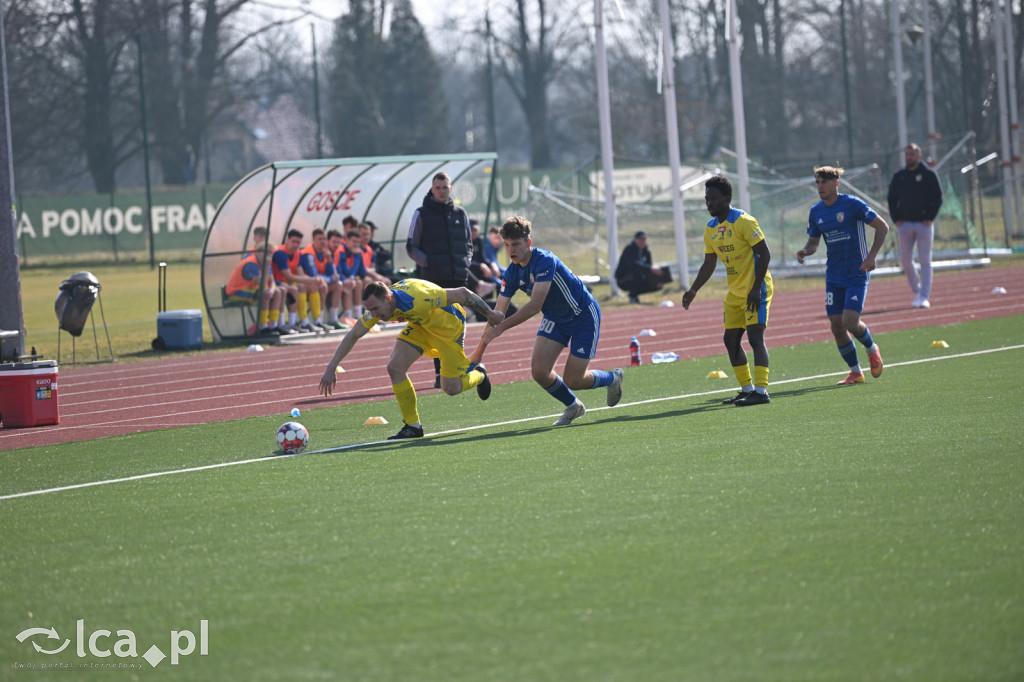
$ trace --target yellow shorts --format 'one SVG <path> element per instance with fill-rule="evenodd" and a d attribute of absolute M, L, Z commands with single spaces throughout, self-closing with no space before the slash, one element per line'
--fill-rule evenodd
<path fill-rule="evenodd" d="M 770 305 L 773 294 L 773 285 L 767 278 L 762 286 L 760 303 L 754 311 L 748 311 L 746 305 L 746 298 L 736 295 L 731 291 L 727 293 L 723 305 L 723 320 L 725 329 L 738 329 L 760 324 L 767 326 Z"/>
<path fill-rule="evenodd" d="M 259 287 L 255 286 L 243 288 L 230 293 L 225 292 L 228 301 L 235 302 L 239 302 L 254 303 L 258 298 Z"/>
<path fill-rule="evenodd" d="M 464 333 L 460 333 L 457 337 L 453 338 L 444 337 L 433 334 L 423 327 L 418 325 L 407 324 L 405 328 L 399 334 L 398 338 L 421 350 L 428 357 L 440 359 L 440 376 L 452 378 L 459 378 L 466 374 L 470 363 L 464 348 Z"/>

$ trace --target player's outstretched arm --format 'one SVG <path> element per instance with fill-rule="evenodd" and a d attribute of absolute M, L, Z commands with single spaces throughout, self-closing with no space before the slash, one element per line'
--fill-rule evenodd
<path fill-rule="evenodd" d="M 468 308 L 486 318 L 489 324 L 496 325 L 503 321 L 504 314 L 491 309 L 489 305 L 476 294 L 464 286 L 446 290 L 447 301 L 450 303 L 457 303 Z"/>
<path fill-rule="evenodd" d="M 357 322 L 346 334 L 341 341 L 326 368 L 319 384 L 319 393 L 326 397 L 332 395 L 336 382 L 336 370 L 341 361 L 352 349 L 358 340 L 369 331 L 361 322 Z"/>
<path fill-rule="evenodd" d="M 494 326 L 488 326 L 482 336 L 487 343 L 501 335 L 505 331 L 521 324 L 540 312 L 551 286 L 551 281 L 535 282 L 528 302 L 523 305 L 513 314 Z M 511 299 L 500 295 L 496 306 L 500 312 L 506 309 Z"/>

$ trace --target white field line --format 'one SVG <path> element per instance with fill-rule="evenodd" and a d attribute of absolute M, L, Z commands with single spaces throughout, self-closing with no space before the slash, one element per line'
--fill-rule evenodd
<path fill-rule="evenodd" d="M 287 455 L 270 456 L 137 475 L 4 495 L 0 496 L 0 501 L 126 482 L 256 463 L 278 461 L 286 458 L 337 452 L 388 443 L 387 439 L 347 445 Z M 913 360 L 885 365 L 889 368 L 949 360 L 1014 350 L 1024 349 L 1024 344 Z M 459 433 L 548 419 L 557 418 L 562 413 L 557 413 L 447 430 L 429 434 L 429 437 Z M 735 387 L 677 395 L 619 404 L 615 408 L 599 407 L 588 409 L 590 412 L 690 398 L 735 391 Z M 802 382 L 847 374 L 843 371 L 808 376 L 772 382 L 772 386 Z M 393 445 L 400 445 L 402 441 L 396 441 Z"/>

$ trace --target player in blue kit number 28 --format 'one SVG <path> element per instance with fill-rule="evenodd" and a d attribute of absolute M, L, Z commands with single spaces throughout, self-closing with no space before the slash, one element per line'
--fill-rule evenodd
<path fill-rule="evenodd" d="M 556 256 L 547 250 L 532 247 L 530 222 L 521 216 L 514 216 L 506 220 L 500 232 L 510 260 L 503 277 L 502 287 L 494 311 L 504 314 L 515 292 L 521 290 L 531 297 L 517 312 L 485 330 L 481 339 L 486 343 L 542 311 L 543 317 L 535 342 L 531 360 L 532 378 L 551 395 L 566 406 L 556 425 L 567 425 L 585 413 L 585 407 L 572 391 L 607 387 L 607 406 L 614 406 L 621 399 L 623 372 L 620 368 L 610 371 L 588 370 L 589 361 L 595 356 L 600 333 L 601 308 L 581 280 Z M 561 378 L 553 369 L 561 352 L 567 345 L 569 352 Z"/>
<path fill-rule="evenodd" d="M 853 338 L 863 344 L 867 350 L 872 377 L 878 378 L 882 374 L 883 364 L 879 348 L 874 342 L 867 326 L 860 319 L 868 288 L 870 273 L 876 266 L 876 258 L 889 230 L 887 223 L 859 198 L 838 192 L 839 179 L 844 171 L 839 167 L 823 166 L 814 169 L 816 186 L 821 201 L 810 209 L 807 244 L 796 254 L 799 263 L 817 251 L 821 238 L 825 239 L 827 251 L 826 270 L 826 312 L 839 352 L 850 368 L 850 374 L 837 385 L 851 385 L 864 382 Z M 875 229 L 870 250 L 866 243 L 865 223 Z"/>

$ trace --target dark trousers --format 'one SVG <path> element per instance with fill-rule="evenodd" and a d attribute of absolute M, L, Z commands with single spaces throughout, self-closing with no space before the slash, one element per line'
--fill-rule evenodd
<path fill-rule="evenodd" d="M 641 294 L 653 292 L 659 290 L 672 281 L 672 276 L 670 270 L 666 267 L 662 269 L 661 275 L 657 275 L 651 270 L 647 270 L 632 272 L 628 277 L 617 278 L 616 282 L 619 288 L 627 292 L 630 297 L 635 297 Z"/>

